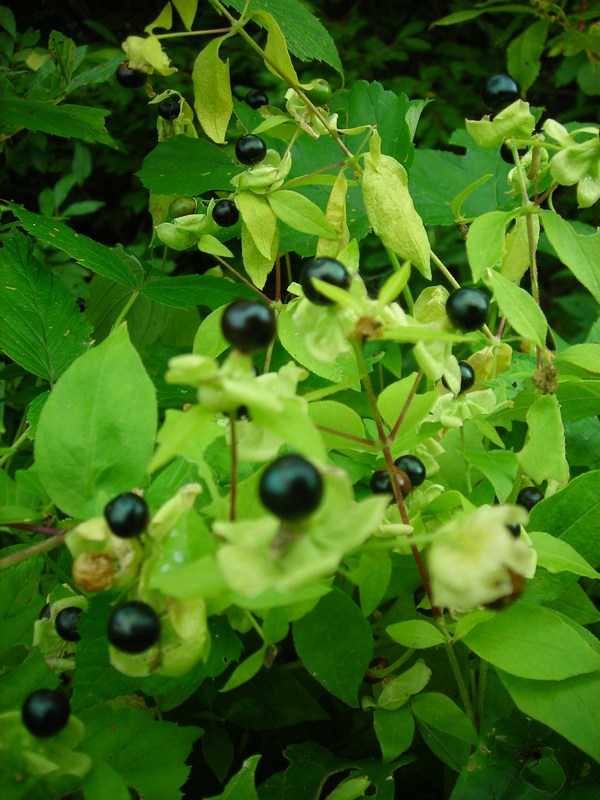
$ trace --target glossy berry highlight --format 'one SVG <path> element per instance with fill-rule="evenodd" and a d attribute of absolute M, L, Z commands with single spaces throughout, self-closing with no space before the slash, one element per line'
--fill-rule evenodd
<path fill-rule="evenodd" d="M 450 294 L 446 302 L 446 312 L 452 324 L 460 330 L 467 332 L 478 330 L 486 321 L 489 310 L 490 299 L 488 295 L 480 290 L 472 288 L 459 288 Z"/>
<path fill-rule="evenodd" d="M 499 111 L 511 104 L 520 98 L 520 85 L 510 76 L 503 73 L 498 73 L 488 77 L 485 83 L 482 93 L 482 99 L 487 108 L 493 111 Z"/>
<path fill-rule="evenodd" d="M 107 633 L 109 642 L 117 649 L 130 654 L 137 654 L 146 651 L 158 641 L 160 634 L 160 621 L 155 611 L 146 603 L 134 600 L 123 603 L 114 609 L 109 619 Z"/>
<path fill-rule="evenodd" d="M 175 199 L 170 205 L 168 211 L 170 218 L 175 219 L 184 216 L 196 214 L 198 210 L 198 203 L 196 198 L 191 196 L 183 196 Z"/>
<path fill-rule="evenodd" d="M 416 488 L 422 484 L 426 478 L 427 473 L 424 463 L 417 457 L 413 455 L 407 454 L 397 458 L 394 463 L 397 469 L 405 473 L 408 477 L 412 488 Z"/>
<path fill-rule="evenodd" d="M 237 160 L 242 164 L 249 166 L 260 163 L 265 158 L 267 151 L 266 143 L 259 137 L 253 134 L 248 134 L 241 137 L 236 144 L 235 153 Z"/>
<path fill-rule="evenodd" d="M 48 738 L 55 735 L 64 729 L 69 719 L 70 713 L 69 703 L 63 692 L 45 689 L 40 689 L 29 694 L 22 705 L 21 714 L 22 722 L 30 733 L 37 738 Z"/>
<path fill-rule="evenodd" d="M 215 204 L 212 211 L 212 217 L 216 224 L 222 227 L 230 227 L 234 225 L 238 222 L 240 215 L 238 209 L 232 201 L 227 199 L 222 199 Z"/>
<path fill-rule="evenodd" d="M 245 97 L 245 101 L 252 109 L 257 109 L 263 106 L 268 105 L 269 101 L 268 95 L 263 90 L 259 89 L 252 89 L 248 91 Z"/>
<path fill-rule="evenodd" d="M 221 327 L 223 335 L 227 342 L 242 352 L 251 353 L 263 349 L 269 345 L 275 335 L 276 325 L 276 319 L 273 310 L 262 302 L 240 299 L 234 301 L 227 306 L 221 318 Z"/>
<path fill-rule="evenodd" d="M 471 365 L 464 361 L 459 361 L 458 363 L 461 379 L 459 394 L 460 394 L 470 389 L 475 383 L 475 373 Z"/>
<path fill-rule="evenodd" d="M 377 470 L 372 474 L 369 485 L 372 492 L 376 494 L 394 493 L 388 469 L 384 467 Z M 395 471 L 395 477 L 401 492 L 402 496 L 408 495 L 412 488 L 410 479 L 406 472 L 397 468 Z"/>
<path fill-rule="evenodd" d="M 130 538 L 140 535 L 146 528 L 150 518 L 149 508 L 145 500 L 135 493 L 129 492 L 117 496 L 107 504 L 104 510 L 105 519 L 112 533 L 121 538 Z"/>
<path fill-rule="evenodd" d="M 171 121 L 177 118 L 180 113 L 180 100 L 178 96 L 168 96 L 161 101 L 158 106 L 158 112 L 161 117 L 166 120 Z"/>
<path fill-rule="evenodd" d="M 300 455 L 289 454 L 281 456 L 271 463 L 262 473 L 259 484 L 259 496 L 266 509 L 283 520 L 294 522 L 309 516 L 317 509 L 321 502 L 324 490 L 322 476 L 312 463 Z"/>
<path fill-rule="evenodd" d="M 59 636 L 66 641 L 73 642 L 77 642 L 81 638 L 77 630 L 80 617 L 82 613 L 82 609 L 78 607 L 68 607 L 61 610 L 57 615 L 55 619 L 55 628 Z"/>
<path fill-rule="evenodd" d="M 321 257 L 310 260 L 303 265 L 300 280 L 305 297 L 311 302 L 317 305 L 333 305 L 334 301 L 322 294 L 313 284 L 313 279 L 318 279 L 342 289 L 347 290 L 351 282 L 351 278 L 345 266 L 337 260 L 329 257 Z"/>
<path fill-rule="evenodd" d="M 516 504 L 520 505 L 529 511 L 539 502 L 544 499 L 542 492 L 533 486 L 522 488 L 516 497 Z"/>
<path fill-rule="evenodd" d="M 134 89 L 144 86 L 147 80 L 147 75 L 141 71 L 135 70 L 130 68 L 128 62 L 124 62 L 117 67 L 116 74 L 116 80 L 123 88 Z"/>

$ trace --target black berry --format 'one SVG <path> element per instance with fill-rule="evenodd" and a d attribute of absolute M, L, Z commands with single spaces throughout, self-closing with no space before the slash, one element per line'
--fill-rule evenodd
<path fill-rule="evenodd" d="M 213 220 L 221 227 L 230 227 L 236 224 L 239 219 L 239 211 L 233 202 L 227 199 L 222 199 L 215 204 L 212 211 Z"/>
<path fill-rule="evenodd" d="M 375 494 L 381 494 L 388 493 L 393 494 L 393 490 L 390 477 L 387 468 L 382 468 L 375 471 L 372 475 L 370 481 L 370 489 Z M 403 496 L 406 496 L 411 490 L 411 482 L 407 473 L 397 468 L 395 471 L 396 480 Z"/>
<path fill-rule="evenodd" d="M 49 603 L 46 603 L 42 608 L 38 615 L 38 619 L 41 620 L 45 619 L 47 620 L 51 619 L 51 608 Z"/>
<path fill-rule="evenodd" d="M 471 365 L 464 361 L 459 361 L 458 364 L 460 370 L 461 382 L 459 392 L 459 394 L 464 392 L 471 388 L 475 382 L 475 373 Z"/>
<path fill-rule="evenodd" d="M 246 94 L 245 101 L 252 109 L 257 109 L 263 106 L 268 105 L 269 101 L 268 95 L 264 91 L 260 89 L 252 89 Z"/>
<path fill-rule="evenodd" d="M 168 210 L 169 216 L 173 219 L 183 216 L 196 214 L 198 210 L 198 205 L 196 197 L 186 196 L 181 196 L 183 197 L 176 198 L 170 205 Z"/>
<path fill-rule="evenodd" d="M 82 609 L 77 607 L 68 607 L 61 610 L 57 615 L 55 619 L 55 627 L 58 634 L 62 639 L 71 642 L 79 641 L 81 637 L 77 631 L 79 619 L 82 613 Z"/>
<path fill-rule="evenodd" d="M 520 98 L 520 89 L 519 85 L 513 78 L 506 74 L 500 73 L 488 77 L 483 88 L 482 97 L 486 107 L 493 111 L 500 111 Z"/>
<path fill-rule="evenodd" d="M 426 477 L 426 469 L 424 464 L 418 457 L 408 454 L 400 457 L 395 460 L 394 463 L 398 470 L 403 471 L 408 477 L 413 488 L 420 486 L 424 481 Z"/>
<path fill-rule="evenodd" d="M 81 313 L 85 312 L 86 308 L 86 302 L 84 298 L 82 297 L 76 297 L 75 299 L 75 303 L 78 309 Z"/>
<path fill-rule="evenodd" d="M 128 62 L 124 62 L 117 67 L 116 74 L 116 78 L 118 83 L 125 88 L 133 89 L 143 87 L 147 80 L 147 75 L 144 73 L 130 68 Z"/>
<path fill-rule="evenodd" d="M 129 492 L 117 496 L 107 504 L 104 510 L 104 515 L 111 532 L 120 538 L 131 538 L 139 535 L 147 526 L 150 516 L 149 508 L 145 500 L 137 494 Z"/>
<path fill-rule="evenodd" d="M 269 511 L 282 519 L 289 521 L 296 521 L 308 516 L 316 510 L 321 501 L 324 489 L 321 474 L 311 462 L 299 455 L 291 454 L 279 457 L 264 470 L 259 483 L 259 495 L 263 504 Z"/>
<path fill-rule="evenodd" d="M 180 100 L 178 96 L 168 96 L 159 103 L 158 110 L 159 115 L 166 120 L 173 120 L 179 116 L 180 112 Z"/>
<path fill-rule="evenodd" d="M 506 523 L 506 527 L 509 531 L 513 537 L 518 538 L 520 535 L 521 530 L 521 526 L 518 524 L 512 524 Z"/>
<path fill-rule="evenodd" d="M 481 327 L 486 321 L 489 309 L 489 296 L 480 290 L 472 288 L 459 288 L 450 294 L 446 302 L 446 312 L 450 320 L 455 327 L 463 331 L 473 331 Z"/>
<path fill-rule="evenodd" d="M 253 134 L 248 134 L 241 137 L 236 144 L 235 151 L 235 155 L 239 162 L 245 165 L 253 165 L 262 161 L 266 157 L 267 149 L 265 142 L 259 137 Z"/>
<path fill-rule="evenodd" d="M 32 692 L 24 701 L 21 712 L 23 724 L 33 736 L 40 738 L 48 738 L 60 732 L 67 724 L 70 714 L 69 702 L 61 691 L 43 689 Z"/>
<path fill-rule="evenodd" d="M 350 275 L 344 265 L 335 259 L 326 257 L 312 259 L 303 265 L 300 280 L 305 297 L 316 305 L 331 305 L 334 301 L 326 297 L 315 288 L 312 282 L 313 278 L 319 279 L 332 285 L 347 290 L 351 281 Z"/>
<path fill-rule="evenodd" d="M 143 652 L 150 648 L 158 641 L 160 634 L 160 622 L 157 614 L 149 605 L 141 601 L 128 601 L 116 607 L 109 618 L 107 635 L 110 643 L 118 649 L 124 652 L 134 654 Z"/>
<path fill-rule="evenodd" d="M 501 158 L 506 162 L 512 166 L 515 164 L 512 151 L 504 142 L 501 146 L 500 151 Z M 522 148 L 517 151 L 520 159 L 527 153 L 527 148 Z"/>
<path fill-rule="evenodd" d="M 276 325 L 275 315 L 271 308 L 263 303 L 258 301 L 240 299 L 232 302 L 225 309 L 221 319 L 221 327 L 223 335 L 228 342 L 242 352 L 249 353 L 262 349 L 268 346 L 275 335 Z"/>
<path fill-rule="evenodd" d="M 529 511 L 539 502 L 543 499 L 543 493 L 531 485 L 530 487 L 526 487 L 520 490 L 518 494 L 515 502 L 523 507 L 528 511 Z"/>

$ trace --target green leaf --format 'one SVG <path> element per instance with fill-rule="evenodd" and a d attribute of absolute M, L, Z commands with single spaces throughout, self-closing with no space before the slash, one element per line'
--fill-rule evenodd
<path fill-rule="evenodd" d="M 366 550 L 361 553 L 357 574 L 361 609 L 365 617 L 373 613 L 383 598 L 389 585 L 392 572 L 392 565 L 389 552 L 377 550 Z"/>
<path fill-rule="evenodd" d="M 411 746 L 414 736 L 415 725 L 413 716 L 408 706 L 403 707 L 393 710 L 375 708 L 373 718 L 374 729 L 382 752 L 382 757 L 384 764 L 392 761 L 407 750 Z"/>
<path fill-rule="evenodd" d="M 261 757 L 260 755 L 255 755 L 245 760 L 239 772 L 230 780 L 225 788 L 224 792 L 206 800 L 239 800 L 258 800 L 258 796 L 255 786 L 255 773 L 258 762 Z"/>
<path fill-rule="evenodd" d="M 569 268 L 577 280 L 585 286 L 599 303 L 600 300 L 600 230 L 591 235 L 583 235 L 577 234 L 570 223 L 559 216 L 556 212 L 549 210 L 541 210 L 542 224 L 550 242 L 563 264 Z"/>
<path fill-rule="evenodd" d="M 236 667 L 225 684 L 220 690 L 222 692 L 227 692 L 236 688 L 250 681 L 260 670 L 264 666 L 267 649 L 267 645 L 263 644 L 261 648 L 243 661 Z"/>
<path fill-rule="evenodd" d="M 293 625 L 293 638 L 298 655 L 308 672 L 333 695 L 352 707 L 358 707 L 358 690 L 372 655 L 373 645 L 370 627 L 360 610 L 346 594 L 334 587 L 331 592 L 323 597 L 312 611 Z"/>
<path fill-rule="evenodd" d="M 538 558 L 538 565 L 553 573 L 568 571 L 581 576 L 598 579 L 600 574 L 588 564 L 570 544 L 550 534 L 540 531 L 532 531 L 529 535 Z"/>
<path fill-rule="evenodd" d="M 481 471 L 493 486 L 499 502 L 505 502 L 513 490 L 519 469 L 519 463 L 517 457 L 512 451 L 494 450 L 487 451 L 465 452 L 464 456 L 467 462 Z"/>
<path fill-rule="evenodd" d="M 23 128 L 69 138 L 76 138 L 103 144 L 116 148 L 116 144 L 106 129 L 104 119 L 110 112 L 104 109 L 69 104 L 55 105 L 51 103 L 14 97 L 4 97 L 0 109 L 0 126 L 4 131 L 13 132 Z"/>
<path fill-rule="evenodd" d="M 48 42 L 48 51 L 55 64 L 64 86 L 68 85 L 75 67 L 76 57 L 76 49 L 73 40 L 54 29 L 50 34 Z"/>
<path fill-rule="evenodd" d="M 408 187 L 408 176 L 403 166 L 392 157 L 378 152 L 379 137 L 375 131 L 371 139 L 371 152 L 365 155 L 362 183 L 362 194 L 369 221 L 375 234 L 379 236 L 383 244 L 401 258 L 409 261 L 427 278 L 431 278 L 429 240 L 422 220 L 416 211 Z"/>
<path fill-rule="evenodd" d="M 382 690 L 377 699 L 377 706 L 382 709 L 395 710 L 405 705 L 413 695 L 419 694 L 431 678 L 432 672 L 421 658 L 416 663 L 399 675 L 389 677 L 384 681 Z"/>
<path fill-rule="evenodd" d="M 213 189 L 231 190 L 230 179 L 240 171 L 239 166 L 234 165 L 224 149 L 204 139 L 197 139 L 182 135 L 178 135 L 160 143 L 144 158 L 141 169 L 137 174 L 144 186 L 155 194 L 180 195 L 198 195 Z"/>
<path fill-rule="evenodd" d="M 268 70 L 277 77 L 293 85 L 297 84 L 299 80 L 291 60 L 286 39 L 274 16 L 267 11 L 251 11 L 252 19 L 260 24 L 268 30 L 267 41 L 264 49 L 265 55 L 264 63 Z"/>
<path fill-rule="evenodd" d="M 528 435 L 524 448 L 516 454 L 524 471 L 535 483 L 540 483 L 545 480 L 554 480 L 565 484 L 569 476 L 569 469 L 565 453 L 565 440 L 560 405 L 555 395 L 543 395 L 533 403 L 527 412 Z"/>
<path fill-rule="evenodd" d="M 233 103 L 229 71 L 229 62 L 223 62 L 219 56 L 219 47 L 226 37 L 220 37 L 214 39 L 200 52 L 195 61 L 192 73 L 192 78 L 194 89 L 194 109 L 205 133 L 210 139 L 219 144 L 224 144 L 228 126 L 233 110 Z"/>
<path fill-rule="evenodd" d="M 596 673 L 576 676 L 560 681 L 528 680 L 497 669 L 499 677 L 519 709 L 526 715 L 547 725 L 597 761 L 600 761 L 600 674 Z"/>
<path fill-rule="evenodd" d="M 506 317 L 510 325 L 525 339 L 541 347 L 545 346 L 547 327 L 547 322 L 543 312 L 530 293 L 515 284 L 499 272 L 492 271 L 487 274 L 487 281 L 494 292 L 494 297 L 502 314 Z"/>
<path fill-rule="evenodd" d="M 240 13 L 245 7 L 248 13 L 262 9 L 269 12 L 277 21 L 285 37 L 290 51 L 302 61 L 321 61 L 333 67 L 339 74 L 343 76 L 343 68 L 334 42 L 327 29 L 320 20 L 309 11 L 307 7 L 297 0 L 250 0 L 247 6 L 245 0 L 227 0 L 226 5 L 234 7 Z M 259 18 L 258 23 L 264 25 Z"/>
<path fill-rule="evenodd" d="M 245 269 L 255 286 L 262 290 L 266 282 L 267 278 L 274 266 L 279 246 L 279 232 L 276 224 L 273 237 L 271 241 L 271 248 L 268 255 L 263 254 L 257 246 L 251 230 L 243 221 L 241 230 L 242 246 L 242 257 Z M 269 207 L 265 200 L 266 207 L 272 215 Z M 261 229 L 264 235 L 266 229 Z"/>
<path fill-rule="evenodd" d="M 28 559 L 21 563 L 5 569 L 0 572 L 0 623 L 2 631 L 2 640 L 0 644 L 0 654 L 4 655 L 9 648 L 16 644 L 32 645 L 33 635 L 33 625 L 43 605 L 43 600 L 39 593 L 40 574 L 44 565 L 43 559 L 38 557 Z M 6 551 L 2 554 L 7 555 Z"/>
<path fill-rule="evenodd" d="M 538 77 L 541 66 L 540 62 L 548 32 L 549 24 L 548 20 L 540 19 L 530 26 L 510 43 L 507 50 L 507 71 L 519 84 L 524 93 L 530 88 Z"/>
<path fill-rule="evenodd" d="M 600 344 L 578 344 L 569 347 L 554 356 L 557 363 L 566 362 L 577 366 L 594 373 L 600 373 Z"/>
<path fill-rule="evenodd" d="M 506 236 L 504 247 L 504 253 L 500 270 L 501 274 L 518 285 L 530 265 L 530 249 L 529 244 L 528 221 L 532 222 L 534 237 L 534 242 L 537 249 L 540 227 L 539 215 L 534 215 L 528 215 L 529 220 L 524 216 L 517 217 L 514 224 Z"/>
<path fill-rule="evenodd" d="M 129 340 L 126 327 L 122 325 L 104 342 L 77 359 L 60 378 L 42 410 L 35 442 L 35 455 L 40 480 L 53 501 L 68 515 L 80 517 L 97 513 L 110 498 L 138 486 L 143 480 L 153 450 L 157 419 L 155 391 L 138 355 Z"/>
<path fill-rule="evenodd" d="M 246 230 L 259 253 L 265 258 L 270 259 L 272 254 L 272 248 L 277 232 L 277 219 L 268 201 L 264 198 L 250 191 L 243 191 L 237 195 L 236 202 Z"/>
<path fill-rule="evenodd" d="M 474 282 L 478 282 L 488 269 L 492 269 L 500 263 L 504 252 L 506 227 L 514 217 L 516 212 L 506 212 L 497 210 L 483 214 L 475 219 L 469 227 L 466 243 L 467 253 Z"/>
<path fill-rule="evenodd" d="M 421 722 L 441 732 L 460 739 L 474 746 L 478 743 L 478 735 L 473 725 L 463 710 L 458 707 L 447 695 L 436 692 L 426 692 L 414 696 L 411 701 L 411 708 L 416 718 Z"/>
<path fill-rule="evenodd" d="M 335 228 L 318 206 L 299 193 L 287 190 L 279 190 L 266 195 L 267 199 L 275 215 L 283 222 L 295 230 L 308 234 L 333 239 L 337 238 L 337 232 Z"/>
<path fill-rule="evenodd" d="M 77 233 L 63 223 L 42 216 L 26 210 L 13 203 L 8 203 L 13 213 L 20 221 L 23 228 L 29 233 L 40 241 L 49 246 L 62 250 L 84 267 L 117 283 L 132 288 L 137 288 L 137 281 L 127 261 L 119 256 L 115 251 L 81 234 Z"/>
<path fill-rule="evenodd" d="M 485 148 L 495 148 L 500 146 L 506 139 L 511 137 L 529 139 L 535 127 L 536 120 L 530 109 L 529 104 L 521 100 L 517 100 L 502 110 L 491 119 L 486 115 L 480 120 L 466 120 L 466 129 L 478 145 Z"/>
<path fill-rule="evenodd" d="M 172 0 L 173 5 L 179 14 L 185 26 L 186 30 L 190 31 L 192 27 L 197 10 L 198 4 L 198 0 Z"/>
<path fill-rule="evenodd" d="M 520 602 L 497 614 L 490 620 L 472 629 L 463 639 L 469 648 L 496 667 L 521 677 L 539 680 L 560 680 L 600 669 L 600 654 L 594 650 L 561 615 L 554 611 Z"/>
<path fill-rule="evenodd" d="M 325 447 L 339 449 L 352 448 L 357 444 L 350 437 L 365 438 L 364 425 L 359 415 L 351 408 L 340 402 L 325 400 L 309 404 L 309 415 L 314 424 L 321 427 L 321 433 Z M 336 435 L 337 431 L 347 436 Z M 331 430 L 322 430 L 327 427 Z"/>
<path fill-rule="evenodd" d="M 414 649 L 424 649 L 437 646 L 445 642 L 445 638 L 439 629 L 431 623 L 421 620 L 407 620 L 402 622 L 396 623 L 389 625 L 386 629 L 387 634 L 395 641 L 407 648 Z"/>
<path fill-rule="evenodd" d="M 163 800 L 180 796 L 178 788 L 183 786 L 191 768 L 185 763 L 193 743 L 201 733 L 201 729 L 194 727 L 182 727 L 170 722 L 154 720 L 149 713 L 116 702 L 105 704 L 99 704 L 81 712 L 80 716 L 86 727 L 86 737 L 82 748 L 97 761 L 108 763 L 122 778 L 127 786 L 133 787 L 148 800 Z"/>
<path fill-rule="evenodd" d="M 192 305 L 200 305 L 215 309 L 235 299 L 242 298 L 254 299 L 257 293 L 245 285 L 211 275 L 183 275 L 152 279 L 145 284 L 142 289 L 142 294 L 156 301 L 172 307 L 184 309 Z"/>
<path fill-rule="evenodd" d="M 382 391 L 377 400 L 378 408 L 386 423 L 393 428 L 410 395 L 415 383 L 416 373 L 412 373 L 401 380 L 390 384 Z M 426 417 L 436 401 L 438 396 L 436 392 L 428 392 L 424 394 L 416 394 L 409 405 L 400 430 L 403 433 L 416 430 Z"/>
<path fill-rule="evenodd" d="M 0 251 L 0 346 L 6 355 L 32 373 L 53 383 L 76 358 L 87 350 L 90 344 L 91 325 L 77 307 L 74 296 L 66 288 L 63 282 L 33 256 L 30 239 L 16 230 L 11 237 L 5 240 L 4 246 Z"/>

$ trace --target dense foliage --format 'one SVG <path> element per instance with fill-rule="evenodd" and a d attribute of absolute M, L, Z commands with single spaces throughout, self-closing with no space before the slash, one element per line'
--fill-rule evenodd
<path fill-rule="evenodd" d="M 76 18 L 41 0 L 33 31 L 23 9 L 0 6 L 0 143 L 4 154 L 0 277 L 0 622 L 0 792 L 10 800 L 211 798 L 215 800 L 352 800 L 360 797 L 591 799 L 600 787 L 600 455 L 600 233 L 596 228 L 600 190 L 600 144 L 597 115 L 600 15 L 585 2 L 466 2 L 410 4 L 234 0 L 171 0 L 166 6 L 125 3 L 111 19 L 89 3 L 97 19 Z"/>

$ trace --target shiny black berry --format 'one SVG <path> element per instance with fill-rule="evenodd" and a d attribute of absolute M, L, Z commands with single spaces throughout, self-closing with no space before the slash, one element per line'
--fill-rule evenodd
<path fill-rule="evenodd" d="M 77 607 L 68 607 L 61 610 L 57 615 L 55 619 L 55 627 L 59 636 L 66 641 L 73 642 L 77 642 L 81 638 L 77 630 L 79 619 L 82 613 L 82 609 Z"/>
<path fill-rule="evenodd" d="M 512 151 L 504 142 L 500 149 L 500 153 L 501 157 L 504 161 L 512 166 L 515 164 Z M 517 151 L 520 159 L 527 153 L 527 148 L 522 148 Z"/>
<path fill-rule="evenodd" d="M 259 137 L 253 134 L 248 134 L 241 137 L 236 144 L 235 151 L 235 155 L 239 162 L 245 165 L 254 165 L 262 161 L 266 157 L 267 149 L 265 142 Z"/>
<path fill-rule="evenodd" d="M 257 109 L 263 106 L 268 105 L 269 101 L 268 95 L 264 91 L 260 89 L 252 89 L 246 94 L 245 101 L 252 109 Z"/>
<path fill-rule="evenodd" d="M 145 530 L 150 518 L 149 508 L 145 500 L 137 494 L 129 492 L 117 496 L 107 504 L 104 510 L 104 515 L 111 532 L 120 538 L 131 538 L 137 536 Z"/>
<path fill-rule="evenodd" d="M 464 361 L 459 361 L 458 364 L 460 371 L 461 381 L 459 394 L 465 392 L 473 386 L 475 382 L 475 373 L 471 365 Z"/>
<path fill-rule="evenodd" d="M 42 608 L 38 616 L 38 620 L 47 620 L 51 619 L 51 608 L 49 603 L 46 603 Z"/>
<path fill-rule="evenodd" d="M 222 332 L 227 342 L 242 352 L 249 353 L 260 350 L 268 346 L 275 335 L 276 325 L 275 315 L 271 308 L 263 303 L 258 301 L 240 299 L 232 302 L 226 307 L 221 318 L 221 326 Z"/>
<path fill-rule="evenodd" d="M 116 74 L 116 78 L 118 83 L 125 88 L 133 89 L 143 87 L 147 80 L 147 75 L 144 73 L 130 68 L 128 62 L 124 62 L 117 67 Z"/>
<path fill-rule="evenodd" d="M 321 501 L 324 489 L 321 474 L 311 462 L 299 455 L 291 454 L 279 457 L 268 466 L 262 474 L 259 485 L 259 494 L 261 501 L 268 511 L 286 521 L 297 521 L 312 514 L 318 507 Z"/>
<path fill-rule="evenodd" d="M 158 641 L 160 634 L 160 621 L 155 611 L 146 603 L 134 600 L 123 603 L 114 609 L 109 619 L 107 633 L 109 642 L 118 649 L 127 653 L 134 654 L 146 651 Z"/>
<path fill-rule="evenodd" d="M 393 494 L 393 490 L 389 474 L 387 468 L 382 468 L 375 471 L 372 475 L 370 481 L 370 489 L 375 494 L 383 494 L 388 493 Z M 411 490 L 411 482 L 409 477 L 405 471 L 398 469 L 395 472 L 396 480 L 403 496 L 406 496 Z"/>
<path fill-rule="evenodd" d="M 506 527 L 514 538 L 518 538 L 520 535 L 521 530 L 521 526 L 518 524 L 512 524 L 506 523 Z"/>
<path fill-rule="evenodd" d="M 420 486 L 424 481 L 426 477 L 426 469 L 424 464 L 418 457 L 409 454 L 398 457 L 394 462 L 395 466 L 409 477 L 410 483 L 413 488 Z"/>
<path fill-rule="evenodd" d="M 33 736 L 40 738 L 48 738 L 60 732 L 67 724 L 70 714 L 70 708 L 68 700 L 62 692 L 53 690 L 41 689 L 29 694 L 22 706 L 21 712 L 23 724 Z"/>
<path fill-rule="evenodd" d="M 326 297 L 317 290 L 313 284 L 312 279 L 316 278 L 339 288 L 346 290 L 350 287 L 351 278 L 345 266 L 335 259 L 326 257 L 312 259 L 303 265 L 300 280 L 305 297 L 313 303 L 319 305 L 331 305 L 334 301 Z"/>
<path fill-rule="evenodd" d="M 531 486 L 521 489 L 516 498 L 516 504 L 520 505 L 529 511 L 539 502 L 543 499 L 543 493 L 536 488 Z"/>
<path fill-rule="evenodd" d="M 483 88 L 482 97 L 487 108 L 493 111 L 500 111 L 520 98 L 520 88 L 517 82 L 507 74 L 499 73 L 488 77 Z"/>
<path fill-rule="evenodd" d="M 212 211 L 213 220 L 221 227 L 231 227 L 237 223 L 240 217 L 238 209 L 232 201 L 227 199 L 222 199 L 215 204 Z"/>
<path fill-rule="evenodd" d="M 450 294 L 446 302 L 446 312 L 450 320 L 455 327 L 463 331 L 473 331 L 481 327 L 486 321 L 490 303 L 488 295 L 480 290 L 472 288 L 459 288 Z"/>
<path fill-rule="evenodd" d="M 180 100 L 178 96 L 168 96 L 159 103 L 158 110 L 159 115 L 166 120 L 173 120 L 179 116 L 180 112 Z"/>

